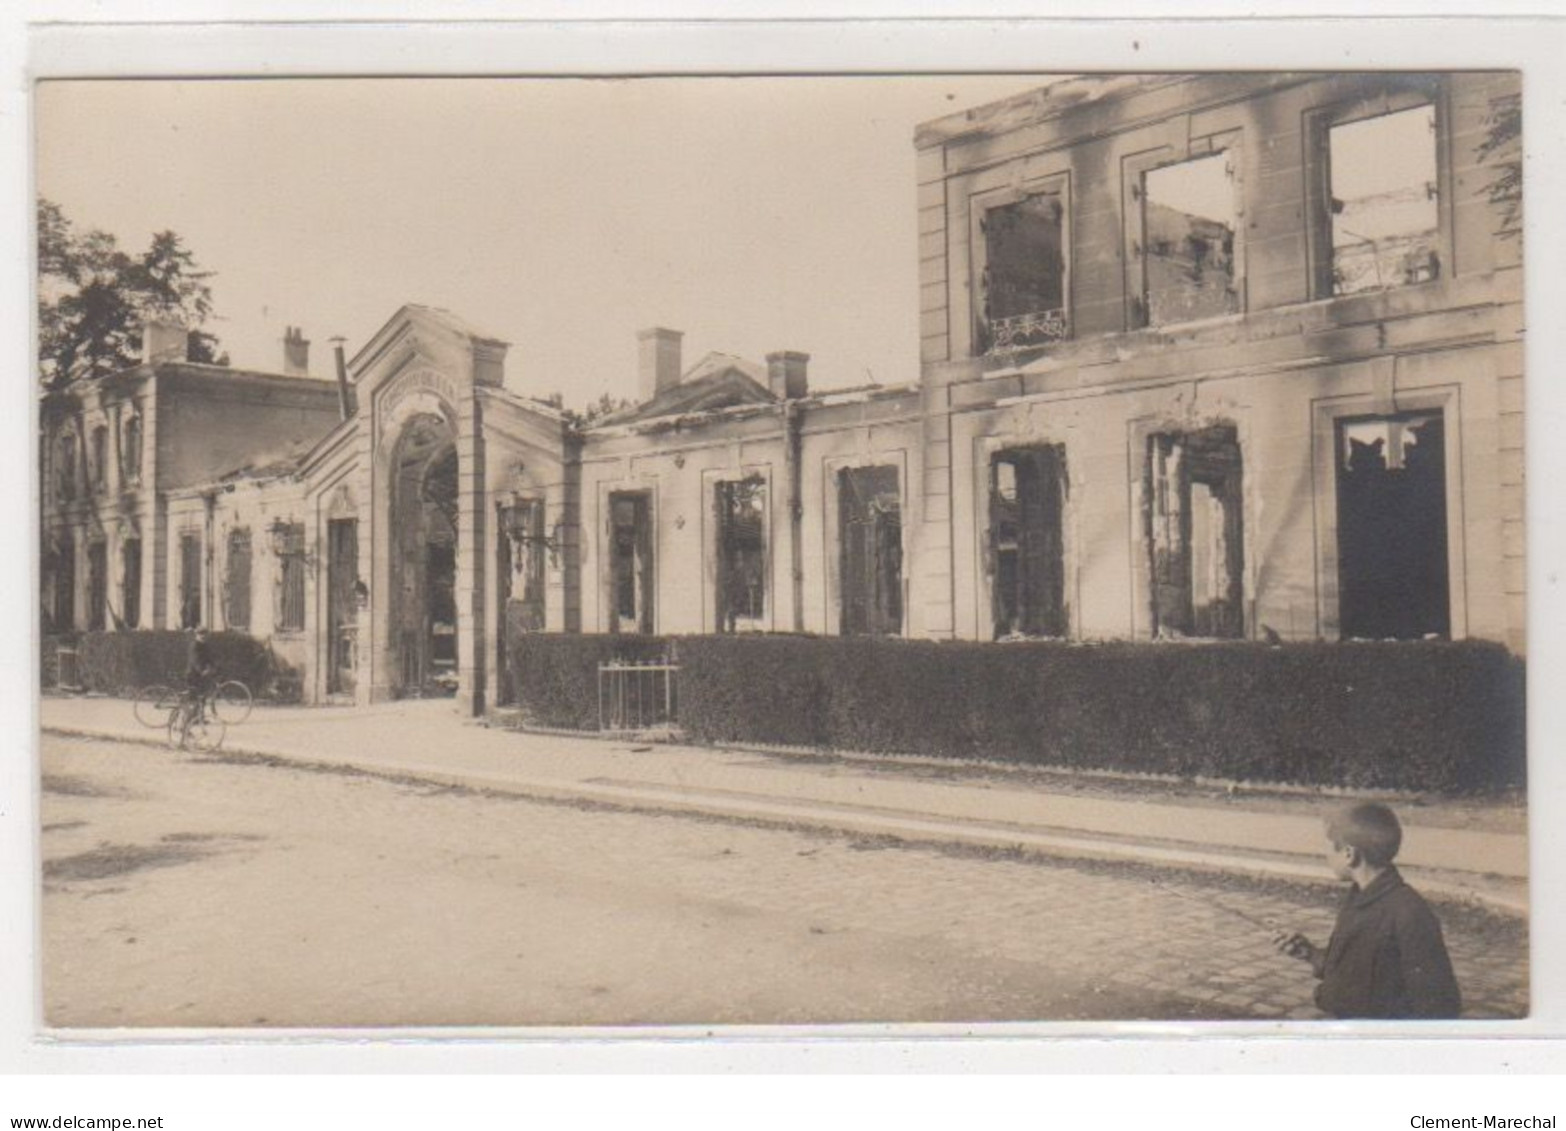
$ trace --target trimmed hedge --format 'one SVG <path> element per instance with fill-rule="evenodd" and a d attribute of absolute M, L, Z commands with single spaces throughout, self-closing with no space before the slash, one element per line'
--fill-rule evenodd
<path fill-rule="evenodd" d="M 529 724 L 551 728 L 590 730 L 598 728 L 598 664 L 613 660 L 652 661 L 665 654 L 670 644 L 663 638 L 634 635 L 548 634 L 512 631 L 509 635 L 506 652 L 517 704 Z"/>
<path fill-rule="evenodd" d="M 763 743 L 1248 781 L 1463 793 L 1518 787 L 1524 783 L 1524 665 L 1501 646 L 1478 642 L 1326 643 L 1272 647 L 1249 643 L 1071 645 L 1057 642 L 977 643 L 740 635 L 678 638 L 680 726 L 693 741 Z M 612 655 L 643 659 L 660 653 L 665 642 L 647 637 L 534 635 L 517 641 L 527 660 L 516 668 L 518 700 L 536 722 L 589 729 L 596 725 L 596 664 Z"/>
<path fill-rule="evenodd" d="M 182 682 L 188 663 L 191 634 L 183 631 L 141 630 L 124 632 L 87 632 L 76 637 L 79 676 L 86 690 L 112 694 L 127 694 L 149 684 Z M 240 632 L 213 632 L 209 638 L 219 679 L 237 679 L 245 683 L 256 697 L 289 702 L 299 696 L 299 677 L 292 667 L 279 659 L 263 641 Z"/>

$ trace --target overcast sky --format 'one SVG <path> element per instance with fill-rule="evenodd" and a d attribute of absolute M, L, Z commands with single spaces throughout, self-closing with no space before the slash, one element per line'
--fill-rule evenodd
<path fill-rule="evenodd" d="M 313 343 L 312 372 L 330 375 L 330 336 L 345 335 L 350 356 L 405 301 L 444 307 L 512 345 L 506 368 L 511 388 L 539 395 L 560 389 L 571 403 L 635 390 L 636 330 L 658 324 L 684 331 L 687 366 L 712 349 L 754 358 L 777 348 L 809 351 L 813 388 L 918 379 L 918 307 L 913 131 L 917 123 L 1041 85 L 1043 76 L 989 76 L 966 78 L 461 79 L 46 82 L 37 96 L 37 186 L 79 227 L 108 229 L 129 250 L 141 250 L 156 229 L 177 230 L 213 277 L 217 333 L 237 366 L 278 369 L 285 325 L 301 325 Z"/>

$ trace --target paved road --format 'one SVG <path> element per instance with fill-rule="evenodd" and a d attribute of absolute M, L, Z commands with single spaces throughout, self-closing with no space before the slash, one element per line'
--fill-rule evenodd
<path fill-rule="evenodd" d="M 858 838 L 530 801 L 421 784 L 194 757 L 152 747 L 45 736 L 43 805 L 45 996 L 47 1022 L 61 1026 L 687 1025 L 863 1022 L 1282 1018 L 1301 1014 L 1311 991 L 1304 967 L 1273 954 L 1264 931 L 1246 918 L 1298 925 L 1324 939 L 1333 911 L 1317 894 L 1284 888 L 1260 889 L 1121 867 L 1075 867 L 909 848 Z M 1474 913 L 1447 916 L 1448 938 L 1473 1016 L 1517 1016 L 1526 1009 L 1526 940 L 1516 921 Z"/>

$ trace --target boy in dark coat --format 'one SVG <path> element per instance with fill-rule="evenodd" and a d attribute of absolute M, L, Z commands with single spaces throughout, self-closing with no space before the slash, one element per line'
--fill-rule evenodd
<path fill-rule="evenodd" d="M 1385 805 L 1366 803 L 1351 806 L 1328 818 L 1326 830 L 1330 846 L 1328 860 L 1336 875 L 1352 884 L 1342 903 L 1332 936 L 1326 948 L 1318 947 L 1302 935 L 1281 933 L 1274 941 L 1282 952 L 1308 962 L 1321 982 L 1315 993 L 1316 1006 L 1334 1017 L 1363 1019 L 1456 1018 L 1460 1010 L 1460 995 L 1437 919 L 1423 898 L 1404 882 L 1392 863 L 1401 845 L 1401 828 L 1395 815 Z"/>

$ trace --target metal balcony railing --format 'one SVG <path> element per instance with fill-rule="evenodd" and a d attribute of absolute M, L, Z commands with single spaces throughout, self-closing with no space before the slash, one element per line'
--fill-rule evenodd
<path fill-rule="evenodd" d="M 1066 339 L 1069 335 L 1069 325 L 1064 308 L 992 319 L 988 325 L 991 343 L 988 353 L 1011 352 L 1031 348 Z"/>

